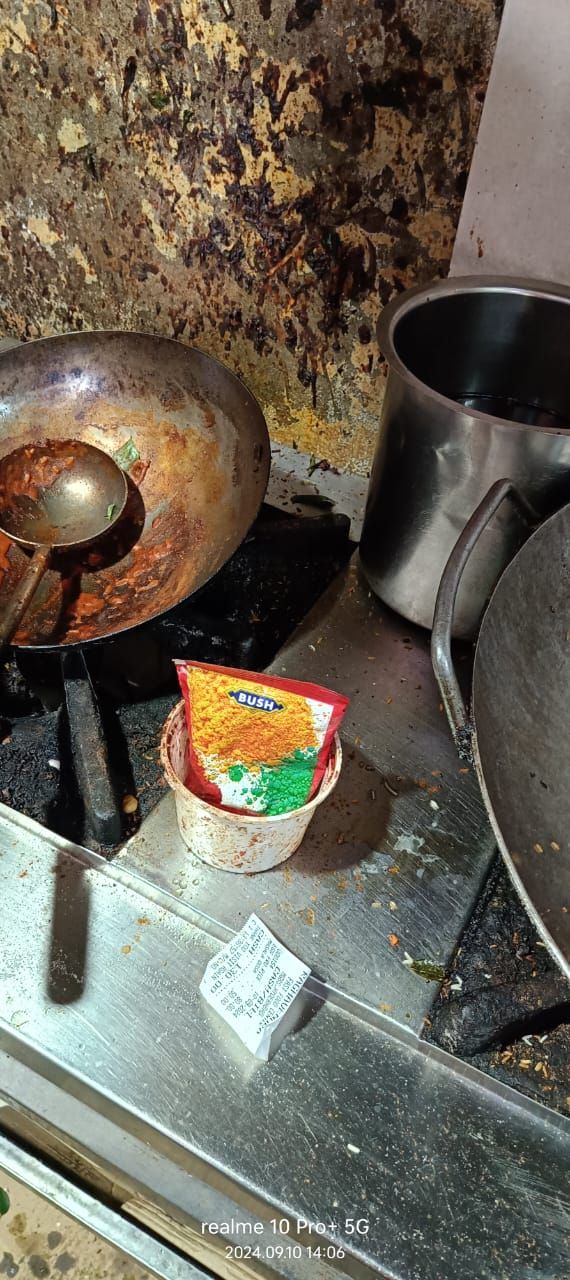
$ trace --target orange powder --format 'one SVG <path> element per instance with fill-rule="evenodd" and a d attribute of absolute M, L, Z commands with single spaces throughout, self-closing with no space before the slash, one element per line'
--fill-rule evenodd
<path fill-rule="evenodd" d="M 225 675 L 190 667 L 188 671 L 188 687 L 194 722 L 200 726 L 199 741 L 200 754 L 215 755 L 223 769 L 237 763 L 257 767 L 261 761 L 272 766 L 296 751 L 317 747 L 317 742 L 312 715 L 306 697 L 289 692 L 282 700 L 282 710 L 271 714 L 239 705 L 229 694 L 237 687 L 235 675 Z M 275 695 L 275 687 L 259 681 L 250 675 L 249 680 L 254 693 L 270 697 Z"/>

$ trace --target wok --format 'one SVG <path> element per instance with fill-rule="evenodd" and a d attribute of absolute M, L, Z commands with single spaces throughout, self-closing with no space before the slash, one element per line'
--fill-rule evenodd
<path fill-rule="evenodd" d="M 180 603 L 208 580 L 232 554 L 248 532 L 264 496 L 269 470 L 269 438 L 260 407 L 241 382 L 221 364 L 203 353 L 166 338 L 121 331 L 70 334 L 23 344 L 0 356 L 0 456 L 26 443 L 69 438 L 88 442 L 116 458 L 128 473 L 129 495 L 123 517 L 96 552 L 87 553 L 81 563 L 62 555 L 46 575 L 14 639 L 17 645 L 41 649 L 90 643 L 149 621 Z M 28 562 L 24 549 L 0 539 L 0 614 L 5 607 Z"/>
<path fill-rule="evenodd" d="M 77 777 L 91 837 L 101 844 L 115 844 L 121 839 L 121 815 L 109 767 L 101 715 L 82 649 L 158 617 L 185 600 L 215 574 L 244 539 L 263 500 L 269 472 L 269 439 L 261 409 L 239 379 L 213 358 L 172 340 L 133 332 L 76 333 L 37 341 L 11 349 L 0 356 L 0 457 L 26 443 L 72 439 L 90 443 L 117 460 L 127 475 L 128 496 L 121 519 L 101 541 L 78 559 L 77 554 L 56 553 L 14 638 L 15 646 L 40 653 L 55 649 L 61 652 L 66 701 Z M 25 550 L 0 535 L 0 617 L 29 564 Z"/>
<path fill-rule="evenodd" d="M 514 883 L 545 943 L 567 977 L 570 971 L 570 504 L 549 517 L 528 539 L 500 577 L 484 616 L 475 652 L 472 699 L 472 719 L 468 716 L 452 661 L 450 643 L 453 610 L 462 572 L 477 540 L 505 498 L 510 497 L 529 520 L 534 515 L 508 479 L 494 484 L 464 529 L 447 564 L 437 598 L 432 637 L 432 659 L 445 708 L 461 756 L 473 759 L 483 796 L 501 853 Z"/>

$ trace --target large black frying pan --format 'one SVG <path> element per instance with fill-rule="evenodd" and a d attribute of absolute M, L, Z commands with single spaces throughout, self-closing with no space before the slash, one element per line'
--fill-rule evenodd
<path fill-rule="evenodd" d="M 468 716 L 451 659 L 450 640 L 453 609 L 461 574 L 476 541 L 506 496 L 514 499 L 522 513 L 533 514 L 509 480 L 496 481 L 462 532 L 444 573 L 435 610 L 432 644 L 433 665 L 459 753 L 474 761 L 484 799 L 502 856 L 530 915 L 564 974 L 570 979 L 570 504 L 551 516 L 531 535 L 500 577 L 483 619 L 476 648 L 473 678 L 472 719 Z"/>
<path fill-rule="evenodd" d="M 156 618 L 186 599 L 216 573 L 245 537 L 260 507 L 266 489 L 270 460 L 268 433 L 260 407 L 239 379 L 213 358 L 170 339 L 127 331 L 70 334 L 20 345 L 0 355 L 0 458 L 25 443 L 70 439 L 89 442 L 117 460 L 127 475 L 129 494 L 124 514 L 103 542 L 82 557 L 56 556 L 16 633 L 14 645 L 44 651 L 80 648 Z M 26 552 L 3 537 L 0 541 L 0 614 L 27 566 Z"/>

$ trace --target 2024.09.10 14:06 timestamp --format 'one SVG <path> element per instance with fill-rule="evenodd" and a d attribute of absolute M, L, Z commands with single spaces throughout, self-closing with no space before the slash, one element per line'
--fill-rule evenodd
<path fill-rule="evenodd" d="M 258 1259 L 268 1261 L 284 1259 L 310 1259 L 333 1260 L 345 1258 L 345 1249 L 339 1244 L 330 1243 L 318 1238 L 330 1233 L 338 1231 L 346 1237 L 362 1237 L 368 1234 L 370 1227 L 368 1219 L 347 1218 L 344 1222 L 310 1222 L 305 1219 L 298 1219 L 295 1225 L 298 1232 L 316 1238 L 305 1244 L 279 1241 L 274 1244 L 226 1244 L 225 1249 L 225 1257 L 237 1260 Z M 291 1222 L 287 1219 L 270 1219 L 269 1225 L 275 1236 L 288 1236 L 291 1230 Z M 261 1222 L 248 1227 L 256 1234 L 261 1233 L 263 1226 Z"/>
<path fill-rule="evenodd" d="M 267 1261 L 286 1259 L 317 1259 L 326 1260 L 341 1259 L 345 1257 L 345 1251 L 342 1247 L 331 1244 L 316 1244 L 304 1246 L 299 1244 L 278 1244 L 273 1245 L 269 1244 L 263 1247 L 252 1245 L 225 1245 L 225 1256 L 237 1261 L 251 1259 L 256 1259 Z"/>

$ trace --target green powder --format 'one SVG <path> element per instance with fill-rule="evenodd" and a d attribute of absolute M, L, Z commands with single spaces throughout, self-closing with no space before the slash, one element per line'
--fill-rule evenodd
<path fill-rule="evenodd" d="M 231 781 L 236 782 L 241 781 L 246 773 L 245 767 L 241 765 L 237 764 L 231 766 L 228 770 L 228 776 Z"/>
<path fill-rule="evenodd" d="M 269 817 L 299 808 L 307 801 L 317 761 L 317 752 L 314 747 L 303 750 L 297 749 L 293 754 L 284 758 L 277 767 L 268 767 L 261 764 L 259 781 L 253 784 L 251 789 L 256 797 L 263 799 L 263 810 Z"/>
<path fill-rule="evenodd" d="M 244 807 L 256 806 L 257 811 L 268 816 L 273 816 L 302 807 L 308 798 L 318 757 L 317 748 L 308 748 L 304 750 L 298 749 L 292 754 L 286 757 L 276 766 L 260 765 L 258 774 L 253 775 L 241 764 L 232 765 L 228 770 L 228 777 L 233 782 L 244 782 L 240 800 Z"/>

